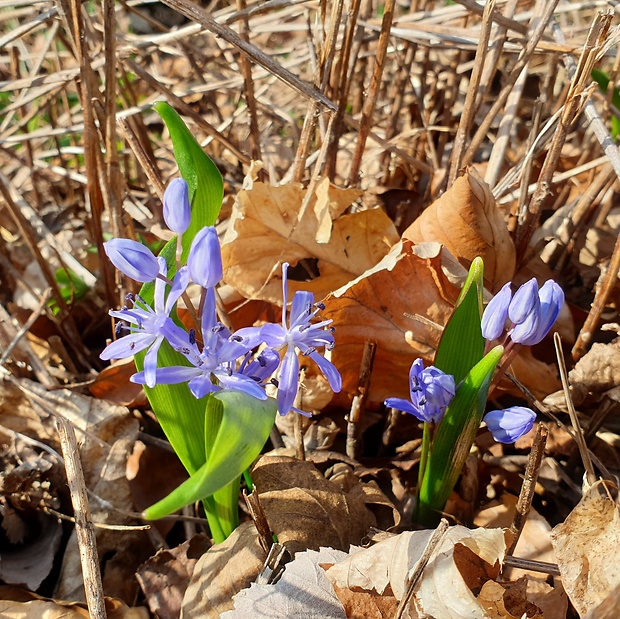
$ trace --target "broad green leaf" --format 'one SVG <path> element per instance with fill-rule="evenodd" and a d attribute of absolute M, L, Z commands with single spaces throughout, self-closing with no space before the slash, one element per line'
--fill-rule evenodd
<path fill-rule="evenodd" d="M 184 506 L 212 495 L 238 478 L 259 454 L 267 439 L 275 420 L 277 405 L 274 399 L 258 400 L 249 395 L 233 391 L 222 391 L 213 396 L 223 403 L 223 418 L 208 461 L 185 482 L 166 497 L 145 511 L 144 516 L 148 519 L 158 519 L 176 511 Z"/>
<path fill-rule="evenodd" d="M 189 390 L 186 383 L 174 385 L 157 385 L 153 388 L 144 387 L 152 409 L 163 431 L 181 462 L 190 475 L 198 470 L 205 463 L 205 399 L 197 400 Z M 172 349 L 168 342 L 163 341 L 158 354 L 158 363 L 159 367 L 190 365 L 186 358 Z M 140 372 L 143 368 L 144 352 L 134 356 L 137 368 Z"/>
<path fill-rule="evenodd" d="M 482 259 L 478 257 L 472 262 L 468 276 L 459 296 L 453 313 L 445 327 L 435 356 L 434 365 L 446 373 L 454 376 L 457 385 L 480 360 L 484 354 L 485 342 L 481 330 L 482 301 L 484 265 Z"/>
<path fill-rule="evenodd" d="M 505 350 L 502 346 L 497 346 L 472 368 L 458 389 L 454 398 L 443 417 L 433 441 L 419 492 L 418 515 L 421 522 L 430 524 L 439 518 L 439 514 L 457 481 L 474 440 L 485 410 L 489 388 L 494 371 Z"/>
<path fill-rule="evenodd" d="M 170 105 L 162 101 L 154 104 L 154 108 L 164 120 L 171 136 L 175 158 L 182 176 L 188 184 L 190 200 L 194 216 L 199 216 L 202 222 L 199 229 L 207 225 L 214 225 L 219 214 L 223 197 L 223 184 L 221 174 L 215 165 L 202 149 L 179 115 Z"/>

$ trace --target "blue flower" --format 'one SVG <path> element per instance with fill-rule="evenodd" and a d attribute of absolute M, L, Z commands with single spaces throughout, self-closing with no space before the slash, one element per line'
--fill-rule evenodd
<path fill-rule="evenodd" d="M 189 199 L 188 183 L 183 178 L 174 178 L 169 184 L 165 191 L 163 198 L 163 214 L 164 220 L 169 229 L 179 235 L 187 231 L 191 221 L 191 209 Z"/>
<path fill-rule="evenodd" d="M 170 291 L 166 299 L 165 294 L 166 283 L 161 279 L 155 279 L 154 302 L 154 309 L 147 305 L 140 297 L 132 298 L 133 305 L 132 309 L 124 308 L 119 311 L 109 311 L 110 315 L 127 322 L 131 323 L 131 327 L 123 327 L 129 330 L 130 334 L 113 342 L 101 353 L 100 358 L 105 360 L 128 357 L 148 348 L 144 361 L 144 370 L 145 382 L 150 388 L 155 385 L 156 370 L 158 351 L 165 337 L 172 342 L 181 342 L 186 336 L 186 332 L 175 324 L 168 316 L 176 303 L 187 287 L 189 277 L 187 268 L 183 267 L 174 277 Z M 158 260 L 158 271 L 165 277 L 167 270 L 165 259 L 161 256 Z"/>
<path fill-rule="evenodd" d="M 220 247 L 216 229 L 212 226 L 206 227 L 199 231 L 192 243 L 189 254 L 187 264 L 192 281 L 204 288 L 211 288 L 217 285 L 221 280 L 223 275 L 223 271 Z"/>
<path fill-rule="evenodd" d="M 532 410 L 525 407 L 516 406 L 501 410 L 493 410 L 486 414 L 483 419 L 494 438 L 497 442 L 504 443 L 514 443 L 517 439 L 526 434 L 532 429 L 536 416 Z"/>
<path fill-rule="evenodd" d="M 267 399 L 265 391 L 253 378 L 236 370 L 237 360 L 248 352 L 256 343 L 258 329 L 249 329 L 230 335 L 223 325 L 217 322 L 214 291 L 211 287 L 207 292 L 203 313 L 202 325 L 203 349 L 199 350 L 194 335 L 185 335 L 185 341 L 176 340 L 171 343 L 175 349 L 186 357 L 193 366 L 174 366 L 157 369 L 155 373 L 155 384 L 176 384 L 187 382 L 191 393 L 197 398 L 201 398 L 210 393 L 224 388 L 242 391 L 259 399 Z M 131 381 L 138 384 L 146 384 L 146 372 L 140 372 L 131 376 Z"/>
<path fill-rule="evenodd" d="M 283 301 L 282 324 L 267 324 L 262 327 L 260 334 L 267 346 L 278 348 L 286 346 L 286 351 L 281 365 L 277 398 L 279 414 L 285 415 L 292 409 L 297 394 L 300 368 L 297 349 L 314 361 L 327 379 L 332 390 L 337 393 L 341 390 L 342 382 L 340 374 L 334 365 L 315 350 L 321 346 L 329 350 L 334 347 L 334 338 L 331 330 L 325 328 L 333 321 L 326 320 L 313 324 L 311 321 L 324 306 L 320 305 L 314 310 L 314 294 L 306 291 L 295 292 L 291 305 L 288 326 L 286 309 L 288 296 L 288 263 L 283 263 Z"/>
<path fill-rule="evenodd" d="M 513 296 L 510 289 L 510 283 L 506 284 L 488 304 L 483 315 L 481 324 L 483 337 L 488 340 L 498 339 L 504 332 L 506 321 L 510 322 L 508 334 L 515 344 L 532 345 L 539 343 L 547 334 L 555 322 L 564 301 L 564 293 L 558 284 L 553 280 L 549 280 L 539 289 L 535 279 L 531 279 L 520 287 Z"/>
<path fill-rule="evenodd" d="M 125 275 L 136 281 L 144 283 L 153 281 L 156 278 L 160 271 L 158 260 L 150 250 L 139 242 L 128 239 L 115 238 L 104 243 L 104 249 L 108 257 L 114 266 Z"/>
<path fill-rule="evenodd" d="M 410 383 L 410 401 L 398 398 L 389 398 L 385 400 L 385 405 L 413 415 L 424 422 L 436 422 L 440 421 L 447 407 L 453 399 L 456 389 L 454 378 L 433 366 L 424 369 L 424 361 L 418 357 L 412 364 L 409 377 Z"/>
<path fill-rule="evenodd" d="M 494 340 L 499 338 L 503 333 L 505 329 L 505 324 L 508 317 L 508 308 L 512 298 L 511 283 L 507 282 L 501 289 L 491 300 L 488 304 L 483 314 L 481 325 L 483 337 L 488 340 Z"/>

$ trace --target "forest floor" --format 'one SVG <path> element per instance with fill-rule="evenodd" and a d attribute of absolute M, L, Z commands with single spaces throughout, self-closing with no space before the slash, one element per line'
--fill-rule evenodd
<path fill-rule="evenodd" d="M 85 0 L 0 0 L 0 581 L 0 618 L 237 618 L 259 617 L 616 618 L 620 610 L 620 515 L 616 487 L 620 466 L 620 211 L 619 94 L 620 66 L 618 17 L 608 2 L 428 0 L 277 0 L 196 5 L 190 0 Z M 140 240 L 156 253 L 173 236 L 163 223 L 162 198 L 168 182 L 179 174 L 169 130 L 152 105 L 162 100 L 174 108 L 224 177 L 224 199 L 216 226 L 224 253 L 221 298 L 235 329 L 281 320 L 283 263 L 290 262 L 290 291 L 311 290 L 336 330 L 330 358 L 342 375 L 342 390 L 334 395 L 317 367 L 307 364 L 296 404 L 312 416 L 280 415 L 252 475 L 260 506 L 239 496 L 240 526 L 227 541 L 215 546 L 200 503 L 168 518 L 147 524 L 140 513 L 186 480 L 186 472 L 167 440 L 140 385 L 132 384 L 133 359 L 104 363 L 99 354 L 116 335 L 108 310 L 121 307 L 137 285 L 119 275 L 103 255 L 103 243 L 113 237 Z M 443 513 L 451 528 L 424 529 L 413 523 L 423 432 L 419 419 L 383 405 L 387 397 L 409 398 L 408 370 L 416 357 L 430 365 L 473 259 L 484 259 L 485 303 L 508 282 L 556 280 L 567 297 L 551 335 L 518 355 L 489 398 L 488 410 L 525 405 L 538 413 L 533 429 L 513 444 L 496 444 L 482 425 Z M 273 533 L 285 553 L 266 562 L 277 576 L 264 570 Z"/>

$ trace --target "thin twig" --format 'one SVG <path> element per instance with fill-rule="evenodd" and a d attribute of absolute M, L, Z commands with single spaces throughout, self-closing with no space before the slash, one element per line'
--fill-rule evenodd
<path fill-rule="evenodd" d="M 574 437 L 577 443 L 579 449 L 586 473 L 587 481 L 590 486 L 594 484 L 597 478 L 593 467 L 592 462 L 577 415 L 570 392 L 567 372 L 563 352 L 561 346 L 561 339 L 559 334 L 555 331 L 554 336 L 554 342 L 558 364 L 567 407 L 573 428 L 574 432 Z"/>
<path fill-rule="evenodd" d="M 103 619 L 107 618 L 94 527 L 91 519 L 83 471 L 79 456 L 79 450 L 72 424 L 61 416 L 57 415 L 56 419 L 71 498 L 75 516 L 75 528 L 80 555 L 86 600 L 90 615 L 94 619 Z"/>
<path fill-rule="evenodd" d="M 359 425 L 363 415 L 367 398 L 369 394 L 369 387 L 372 373 L 372 369 L 377 346 L 376 342 L 372 342 L 367 340 L 364 345 L 358 381 L 357 392 L 353 399 L 347 421 L 346 453 L 349 457 L 354 459 L 358 458 L 360 449 L 359 440 Z"/>
<path fill-rule="evenodd" d="M 548 432 L 547 428 L 539 422 L 537 430 L 529 456 L 522 486 L 516 507 L 516 512 L 509 530 L 513 538 L 507 553 L 508 555 L 512 555 L 516 547 L 529 513 L 534 495 L 541 464 L 543 459 Z"/>
<path fill-rule="evenodd" d="M 415 587 L 433 554 L 442 542 L 449 529 L 449 524 L 447 520 L 442 518 L 439 524 L 431 536 L 423 552 L 406 584 L 406 591 L 398 606 L 394 619 L 402 619 L 403 616 L 411 601 Z"/>

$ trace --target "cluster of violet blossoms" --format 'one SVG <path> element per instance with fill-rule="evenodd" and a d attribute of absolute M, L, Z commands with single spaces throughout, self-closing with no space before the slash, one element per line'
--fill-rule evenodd
<path fill-rule="evenodd" d="M 336 393 L 341 389 L 341 376 L 333 364 L 317 352 L 317 348 L 331 349 L 335 345 L 331 320 L 312 322 L 323 306 L 315 303 L 313 293 L 301 291 L 295 293 L 287 322 L 288 263 L 283 264 L 283 295 L 284 301 L 282 323 L 239 329 L 233 333 L 218 320 L 215 289 L 223 275 L 221 252 L 215 227 L 205 227 L 194 237 L 186 266 L 180 267 L 172 280 L 168 279 L 165 258 L 156 256 L 141 243 L 127 239 L 114 239 L 104 244 L 106 254 L 117 269 L 130 278 L 143 283 L 154 281 L 154 302 L 152 308 L 139 295 L 126 297 L 132 305 L 109 313 L 121 321 L 117 325 L 117 335 L 123 330 L 130 332 L 107 346 L 100 356 L 104 360 L 129 357 L 145 350 L 144 369 L 130 377 L 133 382 L 152 388 L 157 385 L 187 383 L 192 394 L 198 399 L 221 389 L 235 389 L 261 400 L 268 398 L 264 388 L 269 382 L 277 387 L 278 412 L 283 416 L 292 410 L 306 414 L 293 406 L 298 390 L 300 368 L 297 350 L 314 360 Z M 164 219 L 168 227 L 180 237 L 189 227 L 191 216 L 187 182 L 178 178 L 171 181 L 164 195 Z M 195 330 L 187 331 L 175 323 L 170 315 L 176 303 L 184 293 L 190 281 L 202 287 L 200 319 L 201 345 L 197 341 Z M 158 352 L 164 340 L 189 361 L 190 365 L 158 367 Z M 286 348 L 282 362 L 278 350 Z M 279 380 L 273 377 L 279 368 Z"/>
<path fill-rule="evenodd" d="M 481 324 L 483 337 L 489 341 L 496 340 L 505 334 L 508 344 L 535 345 L 547 335 L 557 318 L 564 302 L 564 293 L 555 281 L 549 280 L 539 289 L 535 278 L 520 287 L 513 296 L 510 283 L 506 284 L 488 304 L 483 315 Z M 416 359 L 412 364 L 409 377 L 410 400 L 391 398 L 385 399 L 385 405 L 413 415 L 421 421 L 428 423 L 439 423 L 455 394 L 456 390 L 455 379 L 432 365 L 425 369 L 423 359 Z M 532 429 L 537 414 L 527 407 L 514 406 L 503 410 L 492 410 L 482 418 L 495 440 L 501 443 L 512 443 Z"/>

